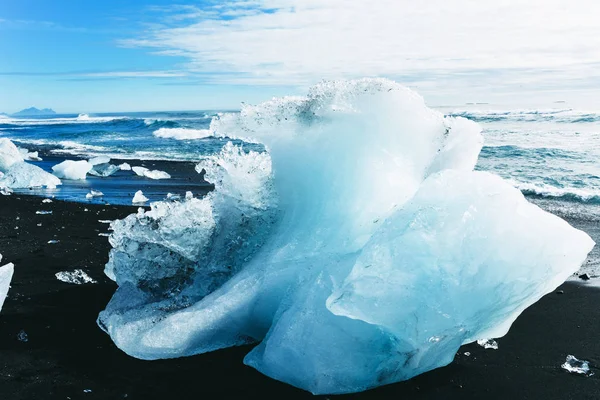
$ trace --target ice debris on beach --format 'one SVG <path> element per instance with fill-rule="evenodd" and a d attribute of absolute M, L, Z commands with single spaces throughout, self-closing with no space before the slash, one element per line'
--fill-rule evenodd
<path fill-rule="evenodd" d="M 36 214 L 39 215 L 48 215 L 52 214 L 52 211 L 50 210 L 40 210 L 36 211 Z"/>
<path fill-rule="evenodd" d="M 152 203 L 149 212 L 144 210 L 112 223 L 111 250 L 105 273 L 120 286 L 97 321 L 120 349 L 137 358 L 150 359 L 181 357 L 249 343 L 258 343 L 243 362 L 271 377 L 319 395 L 355 392 L 407 379 L 451 362 L 461 345 L 483 339 L 503 337 L 521 312 L 558 286 L 579 268 L 594 244 L 589 236 L 527 201 L 520 191 L 493 174 L 473 171 L 483 142 L 479 126 L 469 120 L 447 117 L 427 107 L 419 94 L 384 78 L 326 82 L 313 87 L 307 96 L 276 99 L 257 106 L 244 105 L 240 113 L 221 114 L 210 125 L 214 135 L 262 143 L 268 151 L 255 153 L 228 141 L 220 153 L 203 160 L 197 167 L 216 188 L 205 197 Z"/>
<path fill-rule="evenodd" d="M 1 311 L 5 300 L 7 296 L 14 271 L 14 264 L 10 263 L 0 267 L 0 311 Z M 2 256 L 0 253 L 0 261 L 2 260 Z"/>
<path fill-rule="evenodd" d="M 42 203 L 48 204 L 46 203 L 52 203 L 53 201 L 51 199 L 47 198 L 45 199 L 44 200 L 43 198 Z"/>
<path fill-rule="evenodd" d="M 486 349 L 492 349 L 497 350 L 499 347 L 497 341 L 493 339 L 478 339 L 477 342 L 478 345 Z"/>
<path fill-rule="evenodd" d="M 132 200 L 132 203 L 135 204 L 144 203 L 148 201 L 149 199 L 145 196 L 141 190 L 138 190 L 135 194 Z"/>
<path fill-rule="evenodd" d="M 169 174 L 163 171 L 157 170 L 150 170 L 147 168 L 137 166 L 139 167 L 132 167 L 132 169 L 136 174 L 136 175 L 144 177 L 151 179 L 159 180 L 160 179 L 170 179 L 171 177 Z"/>
<path fill-rule="evenodd" d="M 76 284 L 80 285 L 90 283 L 98 283 L 93 279 L 84 271 L 80 269 L 76 269 L 71 272 L 65 271 L 59 272 L 55 274 L 56 278 L 61 281 L 67 283 Z"/>
<path fill-rule="evenodd" d="M 24 161 L 23 155 L 15 145 L 8 139 L 4 138 L 0 138 L 0 188 L 6 192 L 10 189 L 29 188 L 39 187 L 54 188 L 62 183 L 59 178 L 48 173 L 36 165 L 30 164 Z"/>
<path fill-rule="evenodd" d="M 18 340 L 25 343 L 29 341 L 28 334 L 23 330 L 21 330 L 17 335 L 17 340 Z"/>
<path fill-rule="evenodd" d="M 91 199 L 95 197 L 100 197 L 104 195 L 101 191 L 93 190 L 93 189 L 88 193 L 86 195 L 86 199 Z"/>
<path fill-rule="evenodd" d="M 562 368 L 571 373 L 588 376 L 594 375 L 593 374 L 590 369 L 588 361 L 582 360 L 577 359 L 574 355 L 568 355 L 565 362 L 561 366 Z"/>
<path fill-rule="evenodd" d="M 58 177 L 63 179 L 74 180 L 85 180 L 87 173 L 94 167 L 90 163 L 84 160 L 75 161 L 71 160 L 66 160 L 52 167 L 53 173 Z"/>

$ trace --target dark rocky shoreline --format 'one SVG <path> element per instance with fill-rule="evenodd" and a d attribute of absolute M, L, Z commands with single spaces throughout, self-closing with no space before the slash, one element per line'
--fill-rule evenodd
<path fill-rule="evenodd" d="M 0 398 L 4 400 L 33 399 L 157 399 L 246 398 L 272 397 L 288 399 L 313 398 L 310 394 L 264 376 L 241 362 L 249 347 L 234 348 L 197 356 L 172 360 L 144 361 L 131 358 L 116 348 L 110 338 L 96 326 L 96 317 L 108 302 L 117 286 L 102 274 L 110 247 L 107 238 L 98 234 L 107 232 L 108 225 L 97 221 L 121 218 L 136 211 L 137 207 L 62 202 L 42 203 L 42 197 L 16 195 L 0 197 L 0 250 L 6 262 L 13 262 L 16 267 L 11 289 L 0 316 Z M 507 336 L 498 340 L 500 350 L 486 350 L 475 344 L 464 346 L 452 364 L 408 381 L 345 397 L 360 399 L 572 399 L 597 399 L 600 395 L 600 343 L 597 339 L 600 323 L 600 289 L 567 282 L 560 288 L 564 293 L 552 292 L 520 316 Z M 587 378 L 570 374 L 560 368 L 568 353 L 590 361 L 595 375 Z M 57 281 L 55 272 L 81 268 L 96 280 L 97 284 L 73 285 Z M 28 342 L 18 341 L 17 336 L 22 329 L 28 334 Z M 37 215 L 35 210 L 53 210 L 52 215 Z M 58 244 L 48 244 L 48 240 L 59 240 Z"/>

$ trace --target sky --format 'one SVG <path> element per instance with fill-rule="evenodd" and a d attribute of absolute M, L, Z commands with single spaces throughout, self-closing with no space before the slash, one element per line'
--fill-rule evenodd
<path fill-rule="evenodd" d="M 402 0 L 253 0 L 219 1 L 114 0 L 92 1 L 70 0 L 0 0 L 0 112 L 14 112 L 30 106 L 49 107 L 63 113 L 82 112 L 224 109 L 238 108 L 241 102 L 256 103 L 276 96 L 304 94 L 307 88 L 323 79 L 349 79 L 367 76 L 392 78 L 420 92 L 431 105 L 452 105 L 472 102 L 515 103 L 529 99 L 550 104 L 556 101 L 592 101 L 600 85 L 600 2 L 583 0 L 493 0 L 429 0 L 425 2 Z"/>

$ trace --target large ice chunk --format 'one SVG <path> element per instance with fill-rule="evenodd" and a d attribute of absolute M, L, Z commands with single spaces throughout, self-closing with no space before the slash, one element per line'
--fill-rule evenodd
<path fill-rule="evenodd" d="M 63 179 L 76 180 L 85 180 L 87 174 L 94 166 L 88 162 L 84 160 L 76 161 L 70 160 L 66 160 L 52 167 L 53 173 L 58 177 Z"/>
<path fill-rule="evenodd" d="M 14 272 L 14 264 L 10 263 L 1 267 L 0 268 L 0 310 L 2 309 L 3 305 L 8 293 L 10 287 L 10 283 Z M 2 256 L 0 253 L 0 262 L 2 258 Z"/>
<path fill-rule="evenodd" d="M 60 179 L 37 166 L 24 162 L 19 162 L 12 165 L 0 179 L 0 188 L 5 187 L 14 189 L 21 188 L 28 188 L 39 187 L 54 188 L 62 183 Z"/>
<path fill-rule="evenodd" d="M 426 107 L 422 97 L 396 83 L 381 79 L 325 82 L 312 88 L 307 97 L 276 99 L 258 106 L 244 106 L 240 113 L 220 115 L 210 126 L 216 137 L 240 138 L 265 144 L 267 152 L 259 153 L 228 143 L 218 155 L 205 159 L 197 167 L 216 188 L 206 198 L 153 203 L 149 212 L 143 211 L 113 223 L 112 249 L 105 273 L 120 286 L 97 321 L 121 349 L 136 357 L 146 359 L 179 357 L 251 342 L 260 343 L 244 361 L 267 375 L 315 393 L 348 393 L 405 379 L 450 362 L 463 342 L 503 335 L 521 311 L 552 289 L 578 268 L 593 245 L 590 237 L 527 202 L 518 191 L 491 174 L 472 172 L 483 142 L 478 126 L 468 120 L 448 118 Z"/>
<path fill-rule="evenodd" d="M 16 163 L 23 162 L 24 158 L 19 150 L 9 139 L 5 138 L 0 138 L 0 172 L 7 172 L 12 165 Z"/>

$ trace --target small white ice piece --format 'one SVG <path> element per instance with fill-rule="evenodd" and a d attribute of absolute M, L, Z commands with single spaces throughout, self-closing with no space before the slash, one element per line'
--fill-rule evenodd
<path fill-rule="evenodd" d="M 55 274 L 56 278 L 61 281 L 66 283 L 77 284 L 98 283 L 93 279 L 81 269 L 76 269 L 71 272 L 65 271 L 59 272 Z"/>
<path fill-rule="evenodd" d="M 145 203 L 146 202 L 149 200 L 143 193 L 141 190 L 138 190 L 135 194 L 132 201 L 133 204 Z"/>
<path fill-rule="evenodd" d="M 590 376 L 594 374 L 590 371 L 589 362 L 587 361 L 578 359 L 572 355 L 568 355 L 565 362 L 560 366 L 568 372 L 583 375 Z"/>
<path fill-rule="evenodd" d="M 497 350 L 498 348 L 498 342 L 493 339 L 479 339 L 478 341 L 477 339 L 477 344 L 486 349 L 492 349 Z"/>

